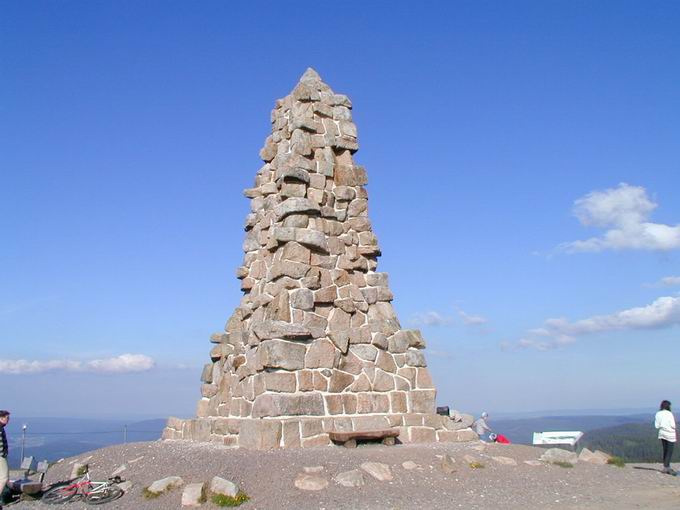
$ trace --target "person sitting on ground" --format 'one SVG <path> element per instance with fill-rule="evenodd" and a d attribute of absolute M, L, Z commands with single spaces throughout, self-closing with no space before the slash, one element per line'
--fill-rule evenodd
<path fill-rule="evenodd" d="M 487 412 L 482 412 L 481 416 L 472 425 L 473 429 L 478 435 L 482 439 L 493 430 L 488 426 L 487 422 L 488 414 Z"/>
<path fill-rule="evenodd" d="M 511 444 L 510 440 L 505 436 L 503 434 L 491 433 L 489 435 L 489 439 L 493 442 L 501 444 Z"/>
<path fill-rule="evenodd" d="M 662 452 L 663 472 L 667 474 L 675 474 L 671 467 L 671 458 L 673 453 L 674 445 L 676 441 L 676 425 L 674 417 L 671 411 L 671 402 L 667 400 L 663 400 L 660 405 L 660 409 L 655 416 L 655 426 L 658 430 L 658 437 L 661 442 L 662 448 Z"/>

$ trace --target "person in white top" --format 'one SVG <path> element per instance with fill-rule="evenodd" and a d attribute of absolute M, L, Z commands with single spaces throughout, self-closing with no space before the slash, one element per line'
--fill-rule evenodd
<path fill-rule="evenodd" d="M 675 418 L 671 411 L 671 402 L 667 400 L 663 400 L 660 405 L 660 409 L 655 416 L 655 428 L 658 429 L 658 437 L 661 441 L 663 454 L 663 472 L 669 474 L 675 474 L 670 465 L 674 447 L 676 440 L 676 429 Z"/>

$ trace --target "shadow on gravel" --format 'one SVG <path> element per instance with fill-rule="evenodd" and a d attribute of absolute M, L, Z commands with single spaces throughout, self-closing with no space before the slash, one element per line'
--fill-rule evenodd
<path fill-rule="evenodd" d="M 647 467 L 637 466 L 633 466 L 633 469 L 655 471 L 660 473 L 664 473 L 662 469 Z"/>

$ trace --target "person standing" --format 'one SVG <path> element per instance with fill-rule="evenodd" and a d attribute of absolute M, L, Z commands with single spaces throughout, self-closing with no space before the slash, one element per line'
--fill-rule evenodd
<path fill-rule="evenodd" d="M 2 504 L 4 501 L 7 482 L 9 481 L 9 468 L 7 459 L 8 455 L 8 443 L 5 428 L 9 421 L 10 417 L 10 413 L 5 410 L 0 410 L 0 490 L 0 509 L 2 508 Z"/>
<path fill-rule="evenodd" d="M 671 402 L 667 400 L 663 400 L 660 405 L 660 409 L 655 416 L 655 428 L 658 429 L 658 437 L 661 441 L 663 454 L 662 459 L 664 468 L 663 472 L 667 474 L 675 474 L 670 465 L 674 447 L 676 440 L 676 425 L 674 417 L 671 411 Z"/>
<path fill-rule="evenodd" d="M 488 433 L 491 432 L 491 428 L 489 427 L 487 422 L 488 414 L 487 412 L 482 412 L 481 416 L 472 424 L 473 430 L 479 435 L 480 439 Z"/>

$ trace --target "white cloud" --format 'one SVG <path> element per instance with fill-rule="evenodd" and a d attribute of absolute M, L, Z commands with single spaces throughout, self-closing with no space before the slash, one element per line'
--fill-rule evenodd
<path fill-rule="evenodd" d="M 644 287 L 669 287 L 680 286 L 680 276 L 668 276 L 662 278 L 658 281 L 652 284 L 645 284 Z"/>
<path fill-rule="evenodd" d="M 445 315 L 435 311 L 426 311 L 428 312 L 417 313 L 413 315 L 410 322 L 416 326 L 443 326 L 453 324 L 457 321 L 453 317 Z M 456 312 L 464 324 L 470 326 L 479 326 L 488 323 L 488 319 L 479 315 L 470 315 L 455 305 Z"/>
<path fill-rule="evenodd" d="M 39 373 L 51 371 L 85 372 L 108 373 L 116 373 L 139 372 L 150 370 L 155 366 L 155 362 L 151 357 L 140 354 L 123 354 L 116 357 L 101 359 L 95 359 L 87 361 L 73 360 L 14 360 L 0 359 L 0 374 L 24 374 Z"/>
<path fill-rule="evenodd" d="M 574 342 L 578 337 L 591 334 L 607 332 L 665 328 L 680 324 L 680 297 L 667 297 L 658 298 L 650 304 L 645 306 L 632 308 L 607 315 L 601 315 L 573 322 L 563 318 L 546 320 L 542 327 L 530 330 L 525 337 L 513 343 L 504 342 L 501 346 L 504 350 L 532 348 L 543 351 L 557 348 Z"/>
<path fill-rule="evenodd" d="M 622 183 L 616 188 L 612 188 L 601 191 L 594 191 L 575 201 L 573 210 L 574 214 L 583 225 L 607 229 L 601 236 L 561 244 L 558 249 L 569 253 L 580 252 L 597 252 L 609 249 L 620 250 L 629 249 L 666 251 L 680 248 L 680 224 L 672 226 L 648 221 L 650 215 L 658 205 L 648 197 L 645 188 Z"/>
<path fill-rule="evenodd" d="M 471 315 L 465 312 L 461 308 L 456 308 L 457 312 L 460 317 L 465 325 L 480 325 L 485 324 L 489 321 L 486 318 L 478 315 Z"/>
<path fill-rule="evenodd" d="M 446 317 L 435 311 L 426 311 L 428 312 L 418 313 L 413 316 L 411 320 L 411 323 L 417 326 L 441 326 L 450 324 L 453 320 L 449 317 Z"/>

